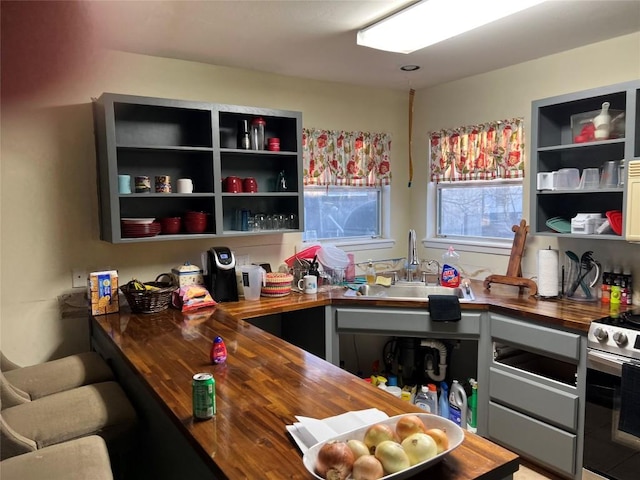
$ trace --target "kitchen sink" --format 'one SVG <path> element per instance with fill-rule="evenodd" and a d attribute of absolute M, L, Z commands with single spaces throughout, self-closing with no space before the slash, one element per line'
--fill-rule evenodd
<path fill-rule="evenodd" d="M 427 300 L 429 295 L 452 295 L 458 297 L 460 302 L 471 301 L 475 299 L 469 286 L 464 286 L 460 288 L 456 288 L 434 285 L 426 285 L 422 283 L 415 283 L 407 282 L 390 286 L 374 285 L 359 285 L 356 290 L 350 290 L 345 293 L 345 296 L 359 298 L 384 298 L 397 300 L 422 301 Z"/>

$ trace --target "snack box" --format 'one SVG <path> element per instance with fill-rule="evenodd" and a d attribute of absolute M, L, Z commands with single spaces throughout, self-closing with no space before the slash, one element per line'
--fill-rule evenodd
<path fill-rule="evenodd" d="M 116 270 L 106 271 L 90 272 L 88 282 L 88 292 L 90 307 L 91 315 L 100 315 L 119 312 L 118 282 L 118 274 Z"/>
<path fill-rule="evenodd" d="M 203 271 L 197 266 L 186 262 L 185 264 L 171 270 L 174 284 L 180 287 L 195 285 L 204 285 Z"/>

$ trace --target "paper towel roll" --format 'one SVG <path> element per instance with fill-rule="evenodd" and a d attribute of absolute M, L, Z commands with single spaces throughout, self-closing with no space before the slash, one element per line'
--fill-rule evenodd
<path fill-rule="evenodd" d="M 554 297 L 558 296 L 559 290 L 558 285 L 559 267 L 558 250 L 546 249 L 544 250 L 539 250 L 537 259 L 538 281 L 538 292 L 541 297 Z"/>

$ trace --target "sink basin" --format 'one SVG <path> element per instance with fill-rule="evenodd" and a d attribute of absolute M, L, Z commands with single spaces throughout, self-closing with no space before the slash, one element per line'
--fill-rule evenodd
<path fill-rule="evenodd" d="M 360 285 L 356 291 L 348 291 L 344 296 L 352 296 L 358 298 L 384 298 L 402 300 L 427 300 L 429 295 L 452 295 L 458 297 L 459 301 L 470 301 L 474 300 L 473 292 L 469 289 L 463 288 L 454 288 L 435 285 L 425 285 L 421 283 L 406 283 L 402 284 L 398 284 L 387 287 L 379 285 Z"/>

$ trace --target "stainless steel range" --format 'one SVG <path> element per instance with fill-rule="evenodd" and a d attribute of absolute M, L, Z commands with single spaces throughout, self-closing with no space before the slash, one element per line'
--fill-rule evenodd
<path fill-rule="evenodd" d="M 640 393 L 640 322 L 640 309 L 623 313 L 615 318 L 608 317 L 592 322 L 588 334 L 587 385 L 583 467 L 583 479 L 602 478 L 617 480 L 637 480 L 640 476 Z"/>

